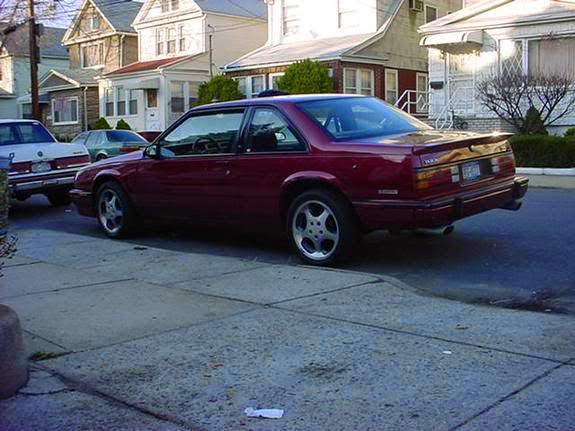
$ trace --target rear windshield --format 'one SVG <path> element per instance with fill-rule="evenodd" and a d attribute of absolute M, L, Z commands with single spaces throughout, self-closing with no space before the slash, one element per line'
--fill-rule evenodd
<path fill-rule="evenodd" d="M 342 98 L 311 101 L 298 103 L 297 106 L 322 127 L 326 133 L 336 140 L 349 140 L 414 132 L 420 130 L 430 130 L 429 126 L 398 109 L 374 97 L 342 97 Z"/>
<path fill-rule="evenodd" d="M 113 142 L 135 142 L 148 143 L 142 137 L 135 133 L 127 131 L 119 131 L 115 130 L 106 132 L 107 133 L 108 141 Z"/>
<path fill-rule="evenodd" d="M 50 133 L 46 130 L 44 126 L 39 123 L 10 123 L 6 124 L 0 124 L 0 145 L 32 144 L 35 143 L 50 143 L 55 142 L 55 140 Z"/>

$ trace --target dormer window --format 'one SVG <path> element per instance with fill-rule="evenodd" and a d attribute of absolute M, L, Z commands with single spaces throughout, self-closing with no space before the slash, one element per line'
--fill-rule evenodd
<path fill-rule="evenodd" d="M 89 30 L 92 31 L 96 31 L 100 29 L 101 22 L 100 21 L 100 16 L 95 13 L 91 15 L 89 22 Z"/>
<path fill-rule="evenodd" d="M 179 0 L 160 0 L 161 10 L 162 13 L 166 13 L 171 11 L 175 11 L 179 9 L 180 4 Z"/>
<path fill-rule="evenodd" d="M 300 25 L 300 0 L 283 0 L 282 15 L 283 13 L 283 35 L 287 36 L 295 34 L 299 31 Z"/>

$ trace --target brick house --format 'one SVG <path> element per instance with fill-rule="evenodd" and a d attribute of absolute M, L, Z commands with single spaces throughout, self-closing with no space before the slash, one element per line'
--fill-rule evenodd
<path fill-rule="evenodd" d="M 218 0 L 147 0 L 133 23 L 139 38 L 139 61 L 101 76 L 99 80 L 101 98 L 100 113 L 111 124 L 123 118 L 136 131 L 161 131 L 169 126 L 195 103 L 199 86 L 222 66 L 233 59 L 254 49 L 266 41 L 266 8 L 262 0 L 244 0 L 240 1 Z"/>
<path fill-rule="evenodd" d="M 142 6 L 139 2 L 128 0 L 84 0 L 77 14 L 62 39 L 62 44 L 68 48 L 70 59 L 70 70 L 52 69 L 40 78 L 40 92 L 48 97 L 48 107 L 45 116 L 45 123 L 55 135 L 65 140 L 70 139 L 81 132 L 89 129 L 99 117 L 99 93 L 97 76 L 116 70 L 138 60 L 138 37 L 131 24 Z"/>
<path fill-rule="evenodd" d="M 310 59 L 319 61 L 328 67 L 333 78 L 335 91 L 341 93 L 353 93 L 377 96 L 412 113 L 426 114 L 427 109 L 428 63 L 426 50 L 419 46 L 418 27 L 461 8 L 461 0 L 435 0 L 431 1 L 407 0 L 367 0 L 360 2 L 349 0 L 325 0 L 310 2 L 299 0 L 267 0 L 268 10 L 268 40 L 265 45 L 225 65 L 223 71 L 238 81 L 241 90 L 248 97 L 253 97 L 263 90 L 277 88 L 277 80 L 289 65 L 299 60 Z"/>

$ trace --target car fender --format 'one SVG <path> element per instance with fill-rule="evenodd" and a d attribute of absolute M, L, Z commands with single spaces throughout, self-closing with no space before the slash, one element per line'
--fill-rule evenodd
<path fill-rule="evenodd" d="M 311 181 L 322 183 L 337 189 L 346 196 L 348 196 L 346 188 L 342 182 L 337 177 L 330 173 L 322 171 L 301 171 L 291 175 L 284 180 L 281 187 L 281 194 L 296 184 Z"/>
<path fill-rule="evenodd" d="M 99 171 L 94 177 L 92 181 L 93 187 L 93 193 L 95 194 L 99 186 L 103 183 L 110 180 L 114 180 L 118 182 L 121 186 L 125 188 L 124 180 L 120 172 L 116 169 L 112 168 L 107 168 L 109 169 L 104 169 Z"/>

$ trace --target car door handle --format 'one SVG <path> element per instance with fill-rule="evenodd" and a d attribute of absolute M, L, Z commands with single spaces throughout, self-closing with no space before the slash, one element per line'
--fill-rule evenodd
<path fill-rule="evenodd" d="M 221 167 L 224 171 L 225 169 L 225 175 L 228 176 L 231 174 L 230 168 L 230 161 L 217 161 L 216 164 L 216 166 Z"/>

